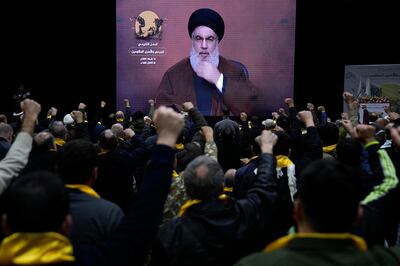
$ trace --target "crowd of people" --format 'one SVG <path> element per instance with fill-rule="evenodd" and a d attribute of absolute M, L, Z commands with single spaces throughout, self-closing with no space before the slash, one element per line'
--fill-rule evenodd
<path fill-rule="evenodd" d="M 237 120 L 229 116 L 230 110 L 223 110 L 224 115 L 218 123 L 211 125 L 192 102 L 184 102 L 178 110 L 177 105 L 156 107 L 156 103 L 150 99 L 148 111 L 134 110 L 129 100 L 124 100 L 125 109 L 111 114 L 105 114 L 106 102 L 100 102 L 96 114 L 88 114 L 84 102 L 67 114 L 59 114 L 56 107 L 51 107 L 47 113 L 41 112 L 41 105 L 32 99 L 23 99 L 20 104 L 21 112 L 14 122 L 4 115 L 0 115 L 0 207 L 2 223 L 0 250 L 0 265 L 400 265 L 400 115 L 387 108 L 383 114 L 358 117 L 359 104 L 351 93 L 345 92 L 342 97 L 349 111 L 335 122 L 323 106 L 316 107 L 310 102 L 305 110 L 297 110 L 293 99 L 286 98 L 281 108 L 264 121 L 243 112 Z"/>

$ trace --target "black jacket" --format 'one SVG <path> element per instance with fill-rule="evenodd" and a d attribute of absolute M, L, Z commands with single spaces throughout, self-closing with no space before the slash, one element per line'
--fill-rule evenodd
<path fill-rule="evenodd" d="M 191 206 L 185 215 L 169 222 L 159 230 L 158 241 L 153 250 L 152 257 L 154 265 L 231 265 L 244 255 L 245 245 L 257 237 L 258 228 L 268 216 L 275 203 L 277 197 L 276 188 L 276 181 L 275 158 L 269 154 L 262 154 L 258 170 L 258 177 L 252 185 L 243 199 L 226 203 L 219 200 L 204 202 Z"/>

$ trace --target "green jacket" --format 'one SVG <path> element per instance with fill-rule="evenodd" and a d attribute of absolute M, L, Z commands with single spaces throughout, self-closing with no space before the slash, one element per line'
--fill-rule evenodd
<path fill-rule="evenodd" d="M 400 248 L 385 248 L 381 246 L 376 246 L 368 250 L 363 250 L 351 239 L 337 239 L 315 238 L 293 238 L 284 246 L 269 252 L 258 253 L 245 257 L 236 264 L 238 266 L 251 266 L 255 265 L 272 266 L 297 266 L 314 265 L 321 266 L 336 265 L 378 266 L 383 266 L 400 265 Z"/>

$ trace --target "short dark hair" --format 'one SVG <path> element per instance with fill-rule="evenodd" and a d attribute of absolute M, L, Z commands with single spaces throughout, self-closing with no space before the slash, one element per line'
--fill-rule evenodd
<path fill-rule="evenodd" d="M 304 169 L 300 177 L 300 182 L 298 194 L 299 198 L 302 203 L 305 214 L 314 229 L 319 232 L 346 232 L 350 230 L 357 217 L 357 213 L 360 200 L 360 179 L 358 173 L 352 168 L 334 159 L 321 159 L 312 163 Z"/>
<path fill-rule="evenodd" d="M 290 128 L 290 122 L 289 118 L 285 115 L 281 115 L 277 118 L 276 122 L 277 126 L 281 127 L 283 130 L 288 131 Z"/>
<path fill-rule="evenodd" d="M 354 166 L 359 166 L 360 162 L 360 158 L 362 151 L 362 145 L 358 140 L 350 138 L 346 138 L 338 142 L 336 150 L 337 152 L 337 159 L 341 162 L 347 165 Z"/>
<path fill-rule="evenodd" d="M 86 140 L 81 139 L 77 139 L 66 143 L 58 153 L 57 160 L 57 164 L 58 174 L 63 178 L 66 183 L 73 184 L 85 184 L 90 178 L 93 170 L 97 164 L 97 155 L 96 150 L 93 144 Z"/>
<path fill-rule="evenodd" d="M 222 192 L 224 181 L 224 174 L 222 169 L 218 162 L 208 156 L 203 155 L 198 157 L 188 164 L 186 168 L 183 173 L 184 180 L 186 192 L 189 197 L 193 199 L 205 200 L 209 200 L 216 199 Z M 204 172 L 199 171 L 204 167 Z"/>
<path fill-rule="evenodd" d="M 339 130 L 336 124 L 329 122 L 325 125 L 322 125 L 318 127 L 318 132 L 320 137 L 322 141 L 324 146 L 332 145 L 337 143 L 339 139 Z"/>
<path fill-rule="evenodd" d="M 280 131 L 275 131 L 274 134 L 276 134 L 278 137 L 277 142 L 274 146 L 273 149 L 273 153 L 275 156 L 278 155 L 283 155 L 287 156 L 289 155 L 290 147 L 290 138 L 288 134 L 284 132 Z"/>
<path fill-rule="evenodd" d="M 64 220 L 69 211 L 69 200 L 68 193 L 64 186 L 64 184 L 60 177 L 52 173 L 45 171 L 34 171 L 21 176 L 13 183 L 5 193 L 4 198 L 4 206 L 7 217 L 8 225 L 13 232 L 36 232 L 59 231 Z"/>

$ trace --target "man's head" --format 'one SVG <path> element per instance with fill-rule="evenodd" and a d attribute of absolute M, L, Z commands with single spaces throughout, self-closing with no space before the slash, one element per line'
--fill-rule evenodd
<path fill-rule="evenodd" d="M 360 189 L 360 181 L 356 171 L 352 168 L 332 159 L 323 159 L 311 163 L 303 172 L 300 179 L 300 184 L 298 192 L 298 197 L 295 203 L 295 217 L 300 232 L 310 231 L 315 232 L 323 232 L 327 233 L 334 232 L 348 232 L 359 215 Z"/>
<path fill-rule="evenodd" d="M 49 172 L 41 171 L 37 172 L 32 172 L 22 176 L 12 183 L 4 196 L 4 203 L 5 211 L 3 217 L 3 228 L 6 233 L 21 232 L 45 232 L 52 231 L 66 233 L 67 229 L 66 223 L 69 222 L 68 216 L 69 208 L 69 200 L 67 192 L 61 179 L 57 176 Z"/>
<path fill-rule="evenodd" d="M 76 139 L 69 142 L 65 144 L 58 154 L 57 163 L 58 174 L 62 177 L 65 182 L 69 184 L 91 184 L 94 180 L 96 176 L 97 155 L 96 150 L 92 143 L 88 141 L 80 139 Z"/>
<path fill-rule="evenodd" d="M 116 136 L 113 130 L 111 129 L 107 129 L 100 133 L 99 140 L 99 144 L 102 149 L 108 150 L 112 150 L 116 149 L 118 145 L 118 141 Z"/>
<path fill-rule="evenodd" d="M 318 132 L 323 144 L 323 146 L 328 146 L 330 145 L 337 144 L 337 143 L 339 139 L 339 130 L 335 123 L 328 123 L 326 125 L 322 125 L 318 127 Z"/>
<path fill-rule="evenodd" d="M 208 156 L 199 156 L 190 163 L 188 165 L 183 173 L 184 180 L 186 192 L 189 198 L 193 199 L 204 200 L 210 200 L 217 199 L 223 190 L 224 178 L 224 174 L 222 169 L 220 165 L 213 159 Z"/>
<path fill-rule="evenodd" d="M 34 136 L 33 141 L 33 148 L 36 150 L 44 151 L 48 151 L 56 148 L 54 136 L 50 133 L 46 131 L 42 131 Z"/>
<path fill-rule="evenodd" d="M 192 13 L 189 19 L 188 25 L 188 29 L 189 35 L 192 40 L 192 47 L 190 59 L 192 67 L 195 68 L 200 61 L 207 61 L 212 63 L 213 65 L 218 66 L 219 60 L 219 43 L 222 39 L 224 34 L 224 30 L 225 26 L 222 17 L 218 13 L 213 10 L 209 9 L 198 9 Z"/>
<path fill-rule="evenodd" d="M 123 138 L 124 133 L 124 129 L 121 123 L 117 123 L 113 124 L 111 128 L 112 132 L 116 135 L 117 138 Z"/>
<path fill-rule="evenodd" d="M 9 124 L 5 123 L 0 123 L 0 137 L 4 138 L 5 139 L 10 143 L 12 142 L 13 134 L 13 129 Z"/>
<path fill-rule="evenodd" d="M 53 121 L 49 126 L 49 130 L 52 135 L 56 138 L 57 138 L 61 139 L 66 140 L 68 132 L 68 131 L 64 124 L 60 121 Z"/>

